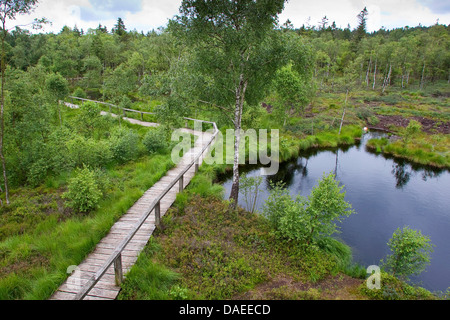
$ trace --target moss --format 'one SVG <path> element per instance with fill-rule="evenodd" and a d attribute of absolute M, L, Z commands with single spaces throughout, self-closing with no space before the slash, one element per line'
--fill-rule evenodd
<path fill-rule="evenodd" d="M 368 289 L 366 284 L 361 285 L 359 289 L 362 294 L 373 300 L 436 300 L 437 297 L 425 289 L 420 287 L 414 287 L 406 283 L 387 273 L 383 272 L 381 274 L 381 289 Z"/>

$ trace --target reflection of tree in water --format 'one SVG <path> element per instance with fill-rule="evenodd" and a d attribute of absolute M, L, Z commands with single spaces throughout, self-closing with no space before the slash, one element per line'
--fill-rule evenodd
<path fill-rule="evenodd" d="M 428 181 L 429 178 L 436 178 L 440 176 L 442 174 L 443 170 L 442 170 L 424 169 L 422 173 L 422 180 L 424 181 Z"/>
<path fill-rule="evenodd" d="M 307 177 L 308 173 L 308 163 L 309 159 L 307 157 L 306 159 L 306 163 L 303 167 L 301 171 L 302 172 L 302 176 L 303 178 Z M 303 158 L 302 160 L 302 165 L 303 163 Z"/>
<path fill-rule="evenodd" d="M 404 161 L 400 161 L 396 160 L 393 166 L 392 174 L 393 174 L 397 181 L 396 186 L 398 189 L 402 189 L 403 187 L 407 185 L 412 175 L 416 173 L 420 173 L 423 181 L 429 181 L 427 180 L 439 177 L 445 170 L 435 168 L 427 167 L 415 164 L 409 164 Z"/>
<path fill-rule="evenodd" d="M 302 158 L 299 160 L 291 161 L 284 164 L 280 164 L 279 170 L 277 174 L 270 176 L 268 176 L 265 182 L 266 188 L 271 191 L 271 186 L 281 182 L 285 184 L 283 185 L 287 188 L 291 186 L 294 180 L 295 174 L 297 172 L 301 172 L 303 176 L 306 167 L 303 164 L 303 160 Z M 307 170 L 306 173 L 307 175 Z"/>
<path fill-rule="evenodd" d="M 396 188 L 398 189 L 402 189 L 406 186 L 409 181 L 411 177 L 412 171 L 410 168 L 408 172 L 407 166 L 403 163 L 394 163 L 392 173 L 396 179 Z"/>
<path fill-rule="evenodd" d="M 337 173 L 339 162 L 339 150 L 337 150 L 336 153 L 336 160 L 334 174 L 337 179 Z"/>

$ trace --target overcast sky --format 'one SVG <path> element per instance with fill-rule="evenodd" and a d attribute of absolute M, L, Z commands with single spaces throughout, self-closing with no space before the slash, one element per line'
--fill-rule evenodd
<path fill-rule="evenodd" d="M 308 0 L 289 0 L 279 18 L 282 23 L 288 19 L 292 21 L 295 27 L 306 25 L 317 26 L 325 15 L 331 23 L 335 21 L 338 27 L 345 28 L 349 23 L 352 29 L 357 26 L 357 14 L 366 6 L 369 12 L 368 23 L 368 32 L 374 31 L 384 27 L 388 29 L 407 26 L 414 27 L 420 24 L 427 26 L 435 24 L 438 19 L 440 24 L 450 25 L 450 0 Z M 111 30 L 119 16 L 123 19 L 128 30 L 134 30 L 146 32 L 167 24 L 168 20 L 178 13 L 181 0 L 44 0 L 40 0 L 38 6 L 32 15 L 19 16 L 15 22 L 9 22 L 9 27 L 16 25 L 25 24 L 36 18 L 46 17 L 53 25 L 45 27 L 44 32 L 53 32 L 57 33 L 66 25 L 70 27 L 76 26 L 86 31 L 90 28 L 96 28 L 100 23 Z"/>

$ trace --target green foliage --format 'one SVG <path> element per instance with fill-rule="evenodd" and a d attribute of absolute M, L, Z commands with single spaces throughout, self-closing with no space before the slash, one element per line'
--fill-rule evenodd
<path fill-rule="evenodd" d="M 274 88 L 278 94 L 281 106 L 274 111 L 278 112 L 284 120 L 285 123 L 288 117 L 296 112 L 303 112 L 304 107 L 309 101 L 312 94 L 312 90 L 310 82 L 302 78 L 290 65 L 280 69 L 276 74 L 273 82 Z"/>
<path fill-rule="evenodd" d="M 13 211 L 15 217 L 6 222 L 11 232 L 18 231 L 12 236 L 8 237 L 0 242 L 0 295 L 2 299 L 47 300 L 55 290 L 59 287 L 66 277 L 67 266 L 80 264 L 109 230 L 117 219 L 121 216 L 153 185 L 174 166 L 169 155 L 155 155 L 151 157 L 145 157 L 134 163 L 110 168 L 106 171 L 93 170 L 98 188 L 106 195 L 101 198 L 98 209 L 91 211 L 89 215 L 79 215 L 63 206 L 64 202 L 61 198 L 62 190 L 51 190 L 31 189 L 19 190 L 12 195 L 13 207 L 1 209 Z M 58 178 L 58 185 L 66 186 L 69 176 Z M 12 233 L 3 233 L 7 236 Z"/>
<path fill-rule="evenodd" d="M 87 94 L 86 93 L 82 88 L 78 87 L 77 87 L 73 93 L 73 96 L 76 97 L 85 99 L 87 98 Z"/>
<path fill-rule="evenodd" d="M 359 289 L 361 293 L 371 299 L 376 300 L 435 300 L 438 298 L 428 291 L 423 288 L 419 287 L 412 286 L 403 281 L 399 280 L 394 276 L 385 272 L 381 272 L 381 288 L 378 290 L 372 290 L 368 289 L 366 284 L 361 285 Z"/>
<path fill-rule="evenodd" d="M 119 163 L 123 163 L 127 162 L 131 160 L 135 160 L 138 156 L 140 151 L 139 145 L 140 141 L 139 135 L 132 130 L 122 127 L 120 128 L 115 128 L 111 133 L 111 149 L 114 159 Z"/>
<path fill-rule="evenodd" d="M 77 135 L 66 143 L 67 150 L 70 161 L 72 161 L 75 167 L 81 167 L 85 165 L 96 168 L 104 167 L 110 163 L 114 159 L 121 163 L 125 162 L 129 158 L 125 158 L 122 154 L 117 155 L 114 152 L 122 151 L 118 145 L 120 142 L 113 140 L 110 142 L 106 140 L 98 140 Z"/>
<path fill-rule="evenodd" d="M 406 129 L 403 136 L 405 144 L 407 144 L 412 137 L 416 136 L 421 132 L 422 126 L 420 123 L 414 120 L 411 120 Z"/>
<path fill-rule="evenodd" d="M 46 88 L 48 91 L 56 101 L 64 99 L 69 93 L 69 85 L 67 81 L 64 77 L 59 74 L 51 74 L 47 77 L 46 82 Z"/>
<path fill-rule="evenodd" d="M 335 222 L 337 221 L 341 222 L 344 217 L 348 217 L 355 212 L 351 209 L 351 205 L 344 200 L 345 196 L 345 192 L 342 192 L 344 186 L 339 186 L 339 182 L 335 180 L 334 174 L 323 175 L 323 178 L 319 181 L 318 185 L 313 188 L 309 197 L 308 198 L 308 206 L 306 211 L 310 219 L 309 227 L 311 231 L 309 238 L 311 240 L 319 235 L 325 235 L 329 236 L 337 232 L 337 226 Z"/>
<path fill-rule="evenodd" d="M 86 137 L 93 137 L 95 131 L 99 132 L 104 131 L 108 126 L 104 116 L 101 115 L 101 109 L 97 103 L 91 102 L 85 102 L 80 106 L 79 111 L 74 119 L 74 123 L 76 130 Z"/>
<path fill-rule="evenodd" d="M 168 143 L 166 134 L 164 130 L 159 128 L 157 129 L 152 129 L 148 131 L 144 137 L 142 142 L 150 154 L 165 150 L 168 146 Z"/>
<path fill-rule="evenodd" d="M 387 138 L 377 139 L 372 139 L 368 141 L 367 148 L 378 153 L 382 153 L 410 161 L 416 163 L 438 168 L 447 168 L 450 164 L 450 155 L 447 146 L 449 138 L 444 135 L 438 135 L 426 136 L 420 135 L 418 136 L 414 135 L 409 139 L 409 143 L 405 145 L 404 139 L 393 142 L 389 141 Z"/>
<path fill-rule="evenodd" d="M 306 220 L 305 207 L 305 199 L 299 196 L 295 200 L 290 196 L 289 191 L 281 184 L 273 185 L 269 197 L 264 204 L 263 211 L 264 216 L 268 219 L 274 229 L 277 230 L 278 234 L 283 237 L 294 240 L 304 240 L 309 231 Z"/>
<path fill-rule="evenodd" d="M 281 185 L 272 186 L 271 194 L 264 205 L 263 212 L 268 219 L 281 236 L 293 240 L 297 240 L 305 242 L 309 244 L 320 239 L 325 236 L 329 236 L 334 234 L 338 231 L 336 221 L 342 221 L 342 219 L 354 213 L 351 209 L 351 205 L 344 200 L 345 194 L 339 184 L 335 179 L 333 174 L 325 175 L 323 177 L 313 189 L 307 200 L 299 195 L 296 199 L 292 199 L 288 191 Z"/>
<path fill-rule="evenodd" d="M 394 275 L 400 278 L 405 279 L 412 275 L 417 275 L 423 272 L 430 263 L 430 255 L 433 250 L 433 246 L 429 237 L 425 236 L 419 231 L 410 229 L 409 227 L 405 227 L 402 229 L 397 229 L 388 243 L 388 245 L 392 253 L 386 259 L 383 263 L 384 267 Z"/>
<path fill-rule="evenodd" d="M 68 205 L 76 211 L 81 213 L 85 213 L 97 208 L 99 202 L 102 196 L 101 190 L 97 182 L 95 172 L 88 167 L 84 167 L 83 169 L 79 169 L 75 171 L 74 177 L 69 180 L 68 188 L 68 192 L 63 195 L 63 199 L 64 198 L 68 200 Z"/>
<path fill-rule="evenodd" d="M 249 177 L 245 175 L 242 175 L 240 181 L 240 191 L 243 195 L 246 202 L 247 207 L 247 211 L 254 213 L 256 204 L 258 199 L 259 192 L 261 191 L 260 186 L 263 182 L 263 178 L 259 176 L 260 177 Z"/>
<path fill-rule="evenodd" d="M 128 96 L 124 95 L 121 99 L 119 105 L 121 108 L 130 109 L 132 108 L 132 102 L 130 98 Z"/>

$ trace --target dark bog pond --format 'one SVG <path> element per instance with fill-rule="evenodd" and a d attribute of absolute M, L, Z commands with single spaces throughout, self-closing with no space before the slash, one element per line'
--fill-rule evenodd
<path fill-rule="evenodd" d="M 269 194 L 269 181 L 284 181 L 293 196 L 300 195 L 307 196 L 324 173 L 335 172 L 338 180 L 345 186 L 346 199 L 357 213 L 345 219 L 341 226 L 341 232 L 337 237 L 352 248 L 355 262 L 363 266 L 378 265 L 390 252 L 387 243 L 396 229 L 406 226 L 418 230 L 429 237 L 435 246 L 430 265 L 420 276 L 412 278 L 413 282 L 431 291 L 446 291 L 450 284 L 450 175 L 448 170 L 436 170 L 420 166 L 414 166 L 406 162 L 377 155 L 366 150 L 366 143 L 369 139 L 383 136 L 383 133 L 369 133 L 364 136 L 360 144 L 343 149 L 313 151 L 304 154 L 297 160 L 281 164 L 278 174 L 264 178 L 256 208 L 261 209 Z M 229 197 L 232 181 L 230 176 L 222 177 L 226 198 Z M 260 176 L 259 168 L 244 168 L 248 176 Z M 241 194 L 239 204 L 246 209 L 246 202 Z"/>

